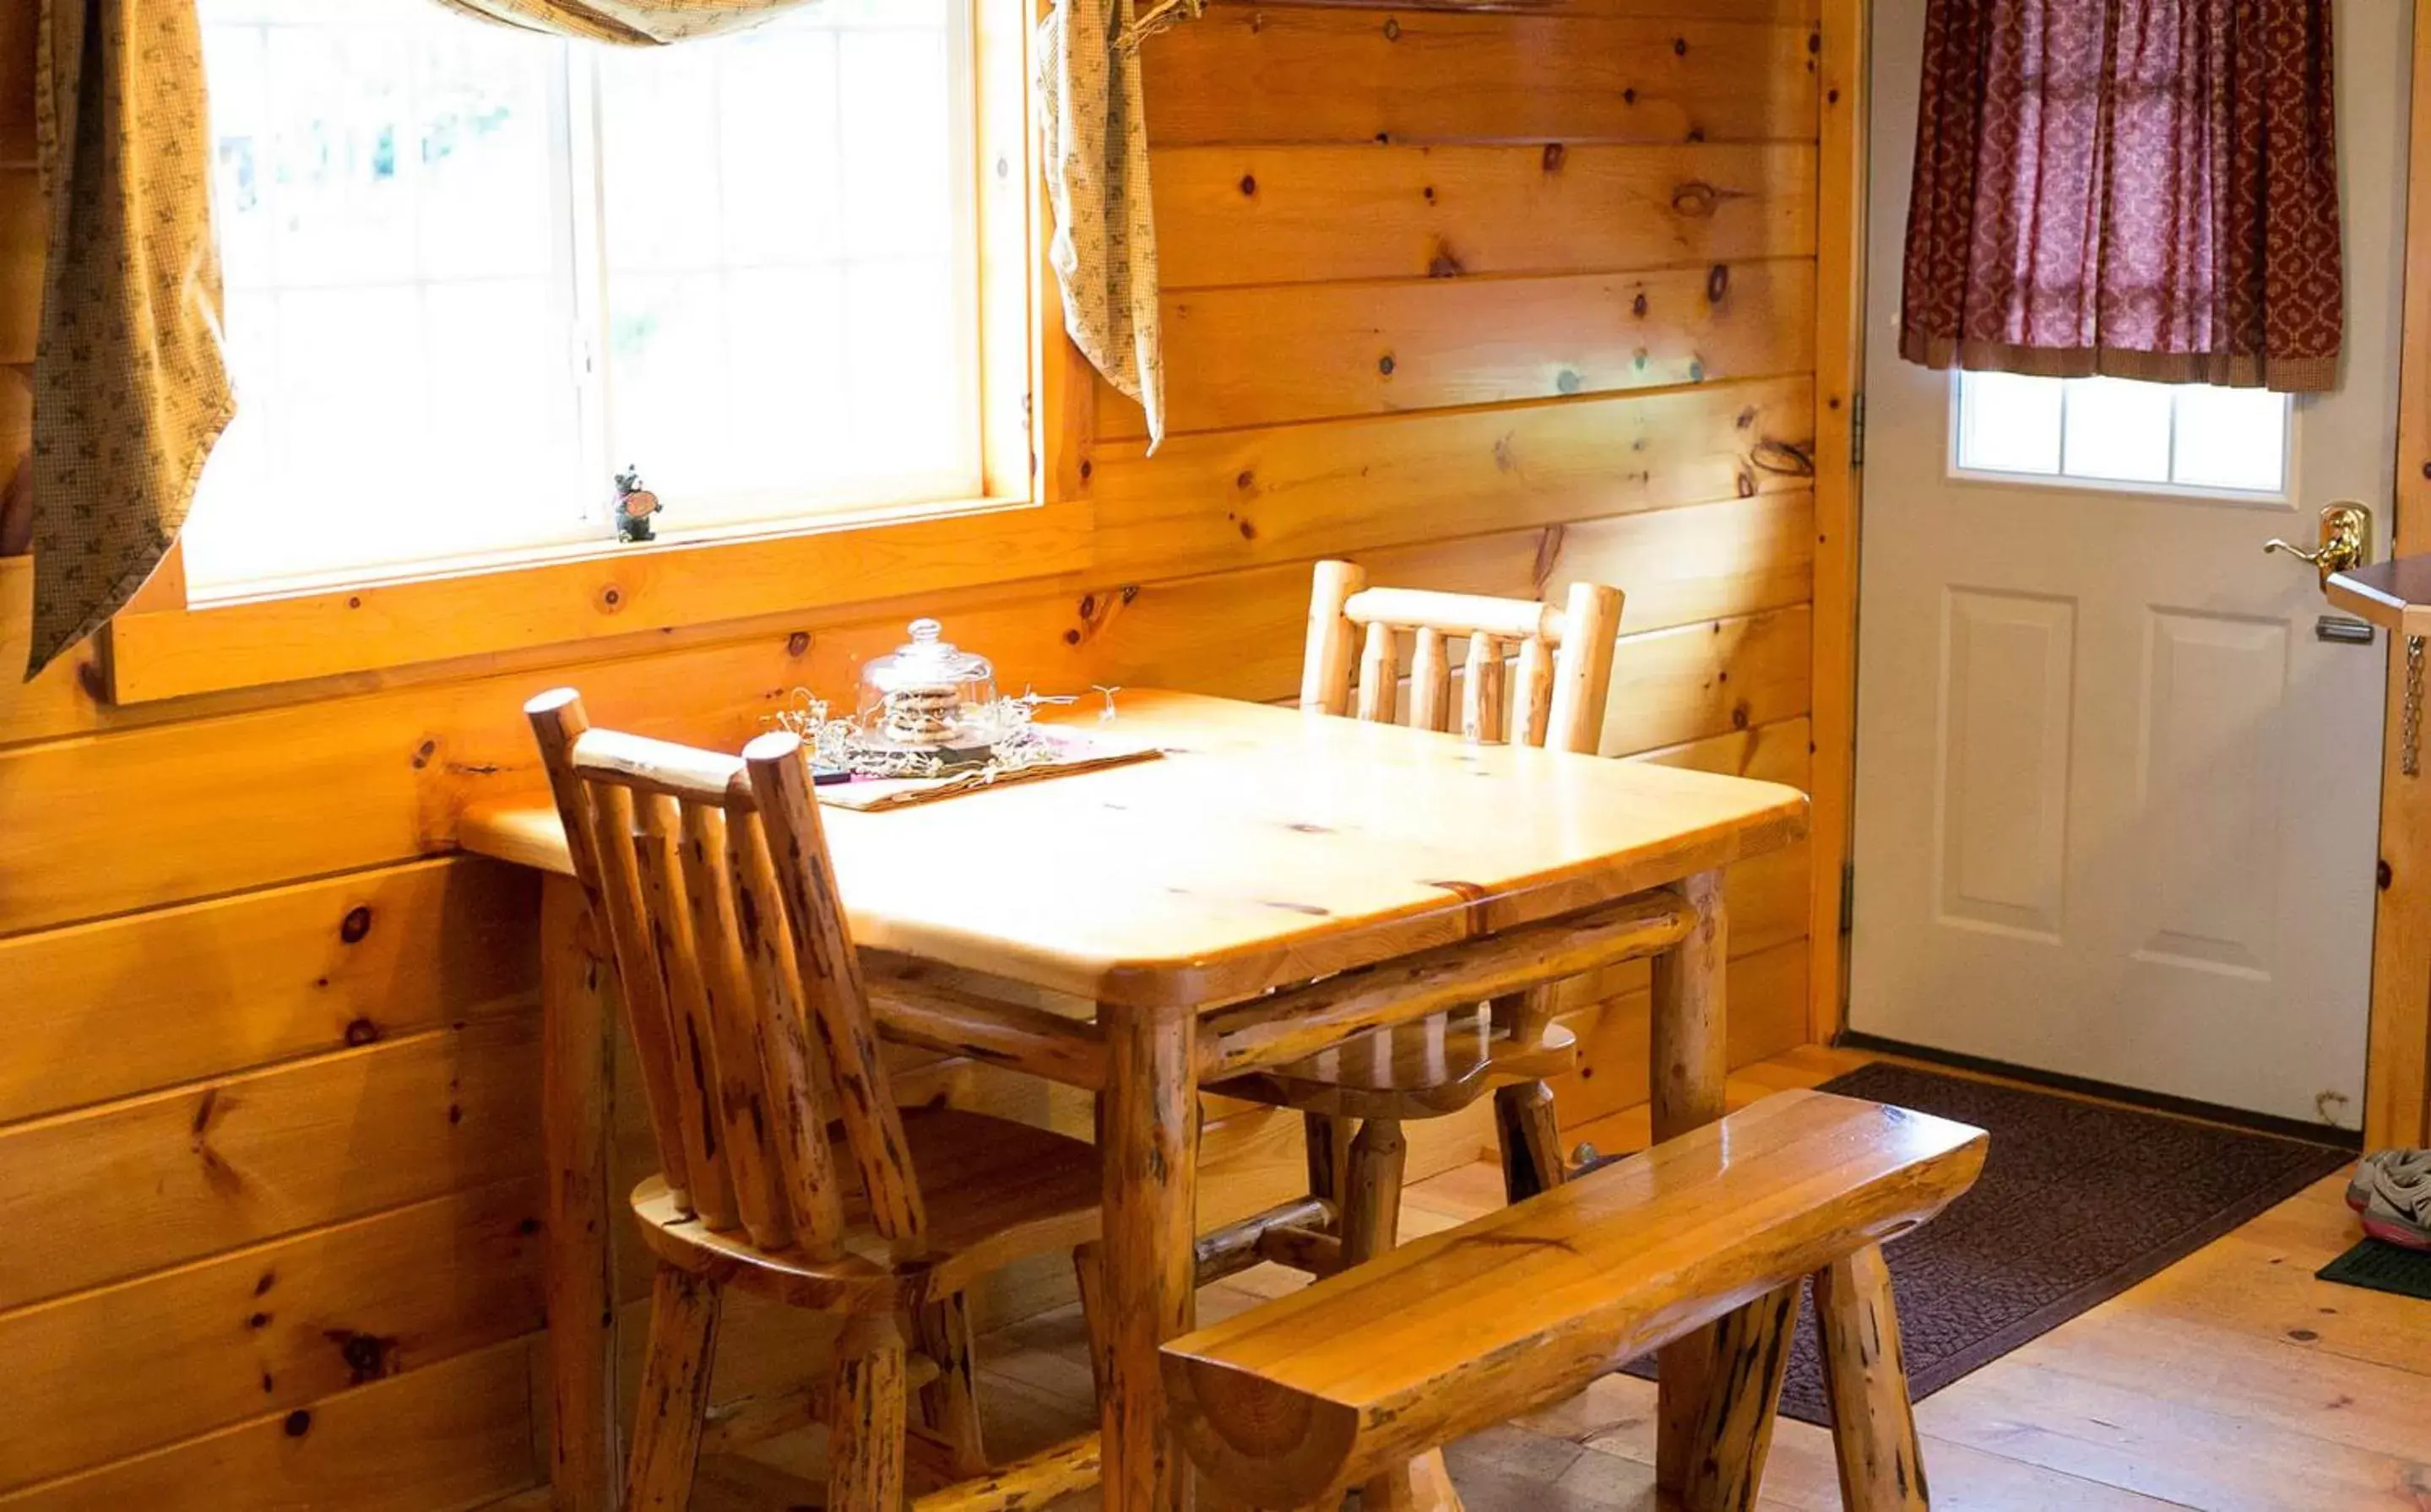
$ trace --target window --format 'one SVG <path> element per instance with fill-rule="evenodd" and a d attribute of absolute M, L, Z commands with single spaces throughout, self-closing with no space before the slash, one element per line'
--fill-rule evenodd
<path fill-rule="evenodd" d="M 2289 416 L 2288 396 L 2260 390 L 2152 384 L 2107 377 L 2060 379 L 1989 373 L 1962 373 L 1956 385 L 1953 462 L 1958 473 L 2060 482 L 2143 486 L 2276 496 L 2287 488 Z"/>
<path fill-rule="evenodd" d="M 611 540 L 615 474 L 630 466 L 664 504 L 660 529 L 688 534 L 979 496 L 981 486 L 973 96 L 968 6 L 950 0 L 820 0 L 749 32 L 661 49 L 614 50 L 473 22 L 424 0 L 202 0 L 226 280 L 227 339 L 242 413 L 206 471 L 186 536 L 188 579 L 198 598 L 394 575 L 450 561 Z"/>

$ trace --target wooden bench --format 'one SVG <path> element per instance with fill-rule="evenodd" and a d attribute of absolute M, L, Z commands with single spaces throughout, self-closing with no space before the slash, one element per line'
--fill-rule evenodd
<path fill-rule="evenodd" d="M 1784 1093 L 1531 1200 L 1426 1238 L 1165 1346 L 1162 1360 L 1177 1429 L 1193 1458 L 1218 1487 L 1264 1509 L 1333 1505 L 1344 1491 L 1444 1443 L 1565 1397 L 1645 1353 L 1716 1323 L 1704 1393 L 1690 1398 L 1657 1478 L 1691 1512 L 1752 1505 L 1786 1363 L 1802 1277 L 1814 1275 L 1845 1506 L 1923 1509 L 1927 1504 L 1881 1241 L 1935 1215 L 1975 1181 L 1988 1142 L 1982 1131 L 1898 1108 L 1804 1090 Z"/>

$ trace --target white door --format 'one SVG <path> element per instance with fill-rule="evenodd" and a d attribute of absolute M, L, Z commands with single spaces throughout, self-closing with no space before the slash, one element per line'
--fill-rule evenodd
<path fill-rule="evenodd" d="M 2295 401 L 2284 433 L 2280 400 L 2250 394 L 1970 377 L 1962 421 L 1953 379 L 1898 360 L 1897 310 L 1924 0 L 1877 0 L 1850 1025 L 1865 1035 L 2247 1110 L 2355 1127 L 2359 1122 L 2370 978 L 2385 637 L 2365 647 L 2318 638 L 2325 605 L 2311 569 L 2261 550 L 2268 537 L 2313 544 L 2320 505 L 2353 498 L 2372 507 L 2374 555 L 2386 551 L 2392 488 L 2410 8 L 2382 0 L 2339 0 L 2335 13 L 2348 307 L 2345 372 L 2337 393 Z M 2054 468 L 2113 478 L 2177 476 L 2181 485 L 2092 483 L 2003 470 Z"/>

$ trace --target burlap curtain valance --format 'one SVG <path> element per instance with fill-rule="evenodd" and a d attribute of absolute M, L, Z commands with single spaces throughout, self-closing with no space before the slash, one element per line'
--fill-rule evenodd
<path fill-rule="evenodd" d="M 43 304 L 34 378 L 34 610 L 27 677 L 94 631 L 142 586 L 177 537 L 210 451 L 234 412 L 223 346 L 220 277 L 210 208 L 211 149 L 196 0 L 40 0 L 37 68 L 38 152 L 49 219 Z M 1059 228 L 1051 253 L 1073 341 L 1120 390 L 1144 402 L 1152 438 L 1163 431 L 1154 248 L 1137 58 L 1115 41 L 1132 17 L 1132 0 L 1062 0 L 1039 29 L 1040 87 L 1049 191 Z M 657 46 L 739 28 L 810 0 L 436 0 L 455 10 L 504 25 L 600 42 Z"/>

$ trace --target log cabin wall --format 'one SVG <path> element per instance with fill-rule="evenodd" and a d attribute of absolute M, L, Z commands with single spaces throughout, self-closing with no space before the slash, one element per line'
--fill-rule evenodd
<path fill-rule="evenodd" d="M 1555 0 L 1505 12 L 1227 4 L 1147 43 L 1175 434 L 1148 459 L 1136 408 L 1103 391 L 1084 425 L 1077 490 L 1095 506 L 1095 569 L 908 604 L 809 605 L 787 616 L 314 684 L 112 708 L 92 647 L 25 687 L 0 677 L 0 1512 L 305 1504 L 411 1509 L 467 1506 L 535 1482 L 530 1373 L 539 1305 L 534 887 L 521 874 L 444 855 L 465 802 L 537 777 L 519 703 L 543 686 L 578 684 L 601 722 L 733 745 L 804 686 L 834 696 L 917 608 L 995 657 L 1011 686 L 1166 685 L 1270 701 L 1295 693 L 1310 561 L 1354 554 L 1383 582 L 1503 594 L 1548 593 L 1574 576 L 1619 582 L 1630 592 L 1605 750 L 1802 783 L 1808 768 L 1815 507 L 1818 58 L 1814 0 Z M 25 452 L 42 223 L 31 161 L 31 0 L 6 0 L 0 26 L 0 476 Z M 1733 875 L 1732 1052 L 1745 1062 L 1805 1038 L 1810 893 L 1803 846 Z M 1574 993 L 1589 1065 L 1559 1096 L 1574 1134 L 1643 1097 L 1643 969 Z M 1208 1134 L 1210 1221 L 1271 1200 L 1297 1177 L 1297 1125 L 1270 1114 L 1214 1109 Z M 22 663 L 30 563 L 0 559 L 0 668 Z M 1447 1120 L 1413 1155 L 1422 1170 L 1475 1155 L 1484 1126 Z M 928 1092 L 1001 1103 L 1027 1095 L 963 1067 L 931 1067 Z M 1045 1283 L 990 1301 L 999 1316 L 1051 1299 Z"/>

